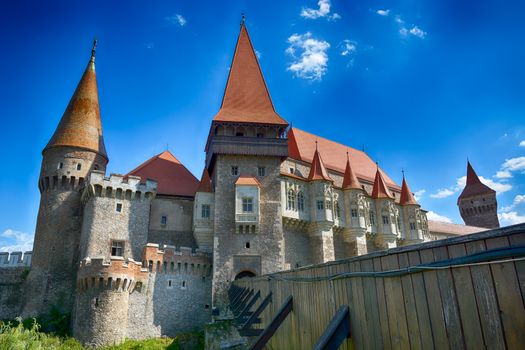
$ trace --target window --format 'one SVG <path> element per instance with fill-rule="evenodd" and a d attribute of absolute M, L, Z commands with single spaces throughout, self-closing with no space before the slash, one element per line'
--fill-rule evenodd
<path fill-rule="evenodd" d="M 236 136 L 244 136 L 244 133 L 242 132 L 236 132 Z"/>
<path fill-rule="evenodd" d="M 326 199 L 326 208 L 328 209 L 332 209 L 332 201 L 328 199 L 327 201 Z"/>
<path fill-rule="evenodd" d="M 334 201 L 334 207 L 335 211 L 334 214 L 336 219 L 339 219 L 340 217 L 340 207 L 338 201 Z"/>
<path fill-rule="evenodd" d="M 246 198 L 242 198 L 242 211 L 245 212 L 253 212 L 253 198 L 245 197 Z"/>
<path fill-rule="evenodd" d="M 209 219 L 210 217 L 210 205 L 208 204 L 203 204 L 201 207 L 201 217 L 204 219 Z"/>
<path fill-rule="evenodd" d="M 317 200 L 317 210 L 324 210 L 324 201 L 322 200 Z"/>
<path fill-rule="evenodd" d="M 116 212 L 122 212 L 122 203 L 117 203 L 116 206 Z"/>
<path fill-rule="evenodd" d="M 294 168 L 290 167 L 289 169 L 289 173 L 292 174 L 294 174 Z"/>
<path fill-rule="evenodd" d="M 168 280 L 168 286 L 167 286 L 170 290 L 173 286 L 172 285 L 172 280 Z"/>
<path fill-rule="evenodd" d="M 167 216 L 162 216 L 161 219 L 161 225 L 166 225 L 167 223 Z"/>
<path fill-rule="evenodd" d="M 57 169 L 62 169 L 63 167 L 63 163 L 61 162 L 57 165 Z"/>
<path fill-rule="evenodd" d="M 232 176 L 236 176 L 240 173 L 239 172 L 238 166 L 232 166 L 231 169 L 231 174 Z"/>
<path fill-rule="evenodd" d="M 124 242 L 120 241 L 112 241 L 111 244 L 111 256 L 123 256 L 123 254 Z"/>
<path fill-rule="evenodd" d="M 299 211 L 303 212 L 304 210 L 304 196 L 303 192 L 299 191 L 297 195 L 297 206 Z"/>
<path fill-rule="evenodd" d="M 385 215 L 383 215 L 382 218 L 383 225 L 384 224 L 386 225 L 389 224 L 389 217 Z"/>
<path fill-rule="evenodd" d="M 265 167 L 258 167 L 258 176 L 262 177 L 265 176 Z"/>
<path fill-rule="evenodd" d="M 250 247 L 250 242 L 246 242 L 245 244 L 245 248 L 249 249 Z"/>
<path fill-rule="evenodd" d="M 77 168 L 76 166 L 77 171 L 80 171 L 81 169 L 81 163 L 77 163 Z"/>
<path fill-rule="evenodd" d="M 99 170 L 99 165 L 97 164 L 94 165 L 94 170 Z"/>
<path fill-rule="evenodd" d="M 414 231 L 415 229 L 416 231 L 416 223 L 414 222 L 410 222 L 410 230 Z"/>
<path fill-rule="evenodd" d="M 401 227 L 401 219 L 399 215 L 397 218 L 397 224 L 399 230 Z"/>
<path fill-rule="evenodd" d="M 375 225 L 376 224 L 375 221 L 375 213 L 372 211 L 370 211 L 369 215 L 370 223 L 371 225 Z"/>
<path fill-rule="evenodd" d="M 186 282 L 184 281 L 182 281 L 181 289 L 186 289 Z"/>
<path fill-rule="evenodd" d="M 288 191 L 287 202 L 287 209 L 290 210 L 295 210 L 295 205 L 296 197 L 295 193 L 293 189 L 289 189 Z"/>
<path fill-rule="evenodd" d="M 351 217 L 353 218 L 357 218 L 358 216 L 358 210 L 356 208 L 352 208 L 351 211 Z"/>
<path fill-rule="evenodd" d="M 263 138 L 264 137 L 264 133 L 260 132 L 259 133 L 258 132 L 256 136 L 258 137 L 256 138 Z"/>

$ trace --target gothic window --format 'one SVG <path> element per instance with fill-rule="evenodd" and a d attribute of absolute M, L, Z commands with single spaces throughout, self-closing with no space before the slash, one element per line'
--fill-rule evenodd
<path fill-rule="evenodd" d="M 290 210 L 295 210 L 296 195 L 293 189 L 289 189 L 288 191 L 287 200 L 287 209 Z"/>
<path fill-rule="evenodd" d="M 324 210 L 324 201 L 322 200 L 317 200 L 317 210 Z"/>
<path fill-rule="evenodd" d="M 231 169 L 231 174 L 232 176 L 236 176 L 240 173 L 239 172 L 238 166 L 232 166 Z"/>
<path fill-rule="evenodd" d="M 111 244 L 111 256 L 123 256 L 123 254 L 124 242 L 120 241 L 112 241 Z"/>
<path fill-rule="evenodd" d="M 370 223 L 371 225 L 375 225 L 376 224 L 375 221 L 375 213 L 372 211 L 370 211 L 369 215 Z"/>
<path fill-rule="evenodd" d="M 299 211 L 302 212 L 304 211 L 304 195 L 302 191 L 299 191 L 297 195 L 297 206 Z"/>
<path fill-rule="evenodd" d="M 335 211 L 334 214 L 336 219 L 339 219 L 340 217 L 340 207 L 338 201 L 334 201 L 334 207 Z"/>
<path fill-rule="evenodd" d="M 327 209 L 331 209 L 332 207 L 332 201 L 328 199 L 326 201 L 326 207 Z"/>
<path fill-rule="evenodd" d="M 351 217 L 353 218 L 357 218 L 358 216 L 358 210 L 356 208 L 352 208 L 351 211 Z"/>
<path fill-rule="evenodd" d="M 161 225 L 166 225 L 167 223 L 167 216 L 162 216 L 161 219 Z"/>
<path fill-rule="evenodd" d="M 382 216 L 382 221 L 384 225 L 390 224 L 389 223 L 389 217 L 385 215 Z"/>
<path fill-rule="evenodd" d="M 202 204 L 201 209 L 201 217 L 204 219 L 209 219 L 210 217 L 210 205 L 208 204 Z"/>
<path fill-rule="evenodd" d="M 246 198 L 242 198 L 242 208 L 243 212 L 253 212 L 253 198 L 249 197 L 244 197 Z"/>
<path fill-rule="evenodd" d="M 122 212 L 122 203 L 117 203 L 116 206 L 116 212 Z"/>
<path fill-rule="evenodd" d="M 259 166 L 258 169 L 258 176 L 262 177 L 265 176 L 265 167 Z"/>
<path fill-rule="evenodd" d="M 414 222 L 410 222 L 410 230 L 412 231 L 416 230 L 416 223 Z"/>

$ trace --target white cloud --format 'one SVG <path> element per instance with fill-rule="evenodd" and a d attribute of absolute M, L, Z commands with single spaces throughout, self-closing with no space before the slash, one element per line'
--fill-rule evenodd
<path fill-rule="evenodd" d="M 154 44 L 153 42 L 149 42 L 145 44 L 145 47 L 148 49 L 152 49 L 154 48 Z"/>
<path fill-rule="evenodd" d="M 518 206 L 525 203 L 525 195 L 516 195 L 511 205 L 500 208 L 501 212 L 509 212 Z"/>
<path fill-rule="evenodd" d="M 423 39 L 426 37 L 427 33 L 421 29 L 417 26 L 413 25 L 411 29 L 408 29 L 404 26 L 399 29 L 399 33 L 403 36 L 406 37 L 410 35 Z M 401 22 L 397 22 L 399 23 L 403 23 L 402 20 L 400 19 Z"/>
<path fill-rule="evenodd" d="M 512 189 L 512 185 L 505 183 L 497 182 L 490 179 L 487 179 L 482 176 L 478 176 L 481 182 L 497 192 L 497 194 L 500 194 L 511 190 Z M 465 187 L 466 183 L 466 176 L 463 176 L 457 179 L 457 190 L 461 190 Z"/>
<path fill-rule="evenodd" d="M 349 40 L 347 39 L 346 39 L 342 42 L 341 47 L 341 55 L 344 56 L 352 55 L 356 53 L 357 49 L 357 43 Z"/>
<path fill-rule="evenodd" d="M 442 189 L 440 189 L 435 193 L 430 195 L 431 198 L 437 198 L 439 199 L 448 197 L 452 195 L 457 192 L 446 188 Z"/>
<path fill-rule="evenodd" d="M 262 55 L 259 51 L 255 50 L 255 54 L 258 60 L 259 59 L 260 60 L 262 56 Z"/>
<path fill-rule="evenodd" d="M 400 24 L 404 24 L 406 22 L 398 15 L 396 15 L 395 18 L 396 23 Z"/>
<path fill-rule="evenodd" d="M 517 211 L 511 211 L 513 212 L 503 213 L 499 213 L 498 216 L 500 223 L 501 226 L 505 226 L 517 224 L 525 222 L 525 215 L 521 215 L 516 212 Z"/>
<path fill-rule="evenodd" d="M 179 14 L 174 14 L 176 15 L 170 16 L 165 18 L 169 23 L 178 25 L 182 27 L 183 26 L 187 23 L 187 21 L 183 16 Z"/>
<path fill-rule="evenodd" d="M 388 9 L 380 9 L 376 11 L 377 14 L 381 16 L 388 16 L 390 12 L 390 10 Z"/>
<path fill-rule="evenodd" d="M 449 218 L 445 216 L 443 216 L 432 211 L 428 211 L 430 212 L 427 212 L 427 216 L 428 220 L 445 222 L 448 223 L 452 223 L 452 220 Z"/>
<path fill-rule="evenodd" d="M 417 201 L 418 201 L 422 198 L 423 194 L 427 191 L 424 189 L 414 192 L 414 196 Z"/>
<path fill-rule="evenodd" d="M 6 251 L 10 252 L 17 251 L 31 251 L 33 246 L 33 242 L 34 236 L 26 233 L 10 229 L 6 229 L 0 236 L 0 251 Z"/>
<path fill-rule="evenodd" d="M 503 179 L 512 178 L 512 174 L 508 170 L 504 170 L 502 171 L 498 171 L 494 177 L 501 179 Z"/>
<path fill-rule="evenodd" d="M 288 66 L 287 70 L 291 71 L 298 77 L 311 80 L 320 80 L 325 73 L 326 75 L 328 59 L 327 50 L 331 47 L 329 43 L 323 40 L 318 40 L 312 37 L 312 33 L 308 32 L 304 34 L 294 34 L 288 38 L 289 47 L 284 51 L 293 58 L 292 63 Z M 300 52 L 299 56 L 295 53 Z"/>
<path fill-rule="evenodd" d="M 504 163 L 502 165 L 502 170 L 512 171 L 525 170 L 525 158 L 523 155 L 522 157 L 518 157 L 509 159 L 506 159 Z"/>
<path fill-rule="evenodd" d="M 524 140 L 520 142 L 519 145 L 519 146 L 524 147 L 525 147 L 525 140 Z"/>
<path fill-rule="evenodd" d="M 336 20 L 341 18 L 340 14 L 334 13 L 330 16 L 331 5 L 330 0 L 319 0 L 318 3 L 319 8 L 317 9 L 307 8 L 303 8 L 300 15 L 305 18 L 309 19 L 326 18 L 329 20 Z"/>

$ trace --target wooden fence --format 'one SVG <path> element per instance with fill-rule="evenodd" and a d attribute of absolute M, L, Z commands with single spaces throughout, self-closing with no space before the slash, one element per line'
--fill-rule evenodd
<path fill-rule="evenodd" d="M 348 305 L 350 310 L 350 337 L 343 342 L 340 349 L 525 349 L 525 263 L 523 259 L 525 248 L 525 223 L 496 230 L 388 250 L 357 257 L 258 277 L 238 280 L 233 283 L 233 288 L 260 292 L 261 297 L 250 307 L 252 311 L 271 293 L 271 301 L 260 315 L 260 323 L 251 327 L 263 329 L 268 326 L 288 296 L 293 296 L 293 308 L 266 345 L 266 349 L 312 349 L 341 305 Z M 376 272 L 391 271 L 382 275 Z"/>

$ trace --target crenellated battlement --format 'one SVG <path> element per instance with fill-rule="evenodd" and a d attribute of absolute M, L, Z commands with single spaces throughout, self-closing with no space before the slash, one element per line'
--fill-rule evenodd
<path fill-rule="evenodd" d="M 44 176 L 40 178 L 38 186 L 41 192 L 52 190 L 59 190 L 63 191 L 68 190 L 75 190 L 82 187 L 85 183 L 84 177 L 78 177 L 67 175 L 58 176 L 57 174 L 53 176 Z"/>
<path fill-rule="evenodd" d="M 142 267 L 142 264 L 131 259 L 126 260 L 120 257 L 112 257 L 109 261 L 102 258 L 88 258 L 82 260 L 78 271 L 77 284 L 78 291 L 85 291 L 90 288 L 101 289 L 111 289 L 117 291 L 125 291 L 132 292 L 138 284 L 141 285 L 144 281 L 148 279 L 148 270 Z"/>
<path fill-rule="evenodd" d="M 210 276 L 212 272 L 212 255 L 198 249 L 194 250 L 188 247 L 181 247 L 177 250 L 175 246 L 164 245 L 163 249 L 159 249 L 159 244 L 148 243 L 143 250 L 143 266 L 147 267 L 149 272 L 157 273 L 178 274 L 189 274 L 206 276 Z"/>
<path fill-rule="evenodd" d="M 31 265 L 32 257 L 32 251 L 28 251 L 24 252 L 0 252 L 0 268 L 28 267 L 32 266 Z"/>
<path fill-rule="evenodd" d="M 85 202 L 92 197 L 101 197 L 133 200 L 131 199 L 139 200 L 144 198 L 149 200 L 153 199 L 156 194 L 157 188 L 157 183 L 155 180 L 147 179 L 146 182 L 142 182 L 140 177 L 130 175 L 126 176 L 118 174 L 112 174 L 108 177 L 105 177 L 103 172 L 99 171 L 92 171 L 86 184 L 86 188 L 82 196 L 82 201 Z"/>

